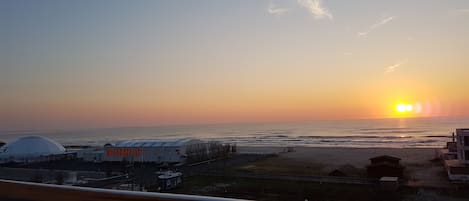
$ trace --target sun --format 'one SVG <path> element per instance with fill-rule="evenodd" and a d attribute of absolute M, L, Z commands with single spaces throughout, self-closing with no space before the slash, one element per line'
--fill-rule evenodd
<path fill-rule="evenodd" d="M 407 104 L 401 103 L 399 104 L 397 104 L 396 107 L 396 111 L 399 113 L 407 113 L 412 112 L 414 108 L 413 107 L 411 104 Z"/>

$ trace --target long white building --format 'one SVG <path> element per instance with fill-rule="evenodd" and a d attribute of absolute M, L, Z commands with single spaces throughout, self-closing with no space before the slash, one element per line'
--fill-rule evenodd
<path fill-rule="evenodd" d="M 208 151 L 208 143 L 197 139 L 161 139 L 157 140 L 130 140 L 117 143 L 113 146 L 104 147 L 104 161 L 114 161 L 119 162 L 123 161 L 134 162 L 144 162 L 167 163 L 176 163 L 185 162 L 187 158 L 196 155 L 207 155 Z"/>

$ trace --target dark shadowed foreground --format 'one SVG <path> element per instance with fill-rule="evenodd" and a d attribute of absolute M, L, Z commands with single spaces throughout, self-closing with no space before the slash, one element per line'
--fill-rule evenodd
<path fill-rule="evenodd" d="M 239 201 L 239 199 L 234 199 L 211 197 L 186 195 L 159 193 L 135 192 L 130 191 L 114 190 L 79 187 L 65 186 L 25 182 L 21 182 L 5 180 L 0 180 L 0 200 L 23 201 L 118 201 L 187 201 Z"/>

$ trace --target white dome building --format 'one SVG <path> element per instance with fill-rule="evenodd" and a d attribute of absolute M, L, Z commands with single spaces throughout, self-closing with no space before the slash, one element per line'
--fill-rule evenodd
<path fill-rule="evenodd" d="M 48 160 L 54 158 L 53 156 L 65 154 L 65 148 L 58 143 L 50 139 L 40 136 L 28 136 L 26 137 L 21 137 L 13 141 L 6 144 L 0 148 L 0 161 L 7 162 L 26 162 L 41 161 Z"/>

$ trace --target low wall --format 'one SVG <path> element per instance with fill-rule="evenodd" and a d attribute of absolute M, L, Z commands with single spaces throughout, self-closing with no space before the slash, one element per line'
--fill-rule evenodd
<path fill-rule="evenodd" d="M 5 180 L 0 180 L 0 198 L 25 201 L 79 201 L 125 201 L 203 201 L 241 201 L 238 199 L 233 199 L 212 197 L 185 195 L 161 193 L 137 192 L 131 191 L 115 190 L 91 188 L 84 187 L 66 186 L 36 183 Z"/>

